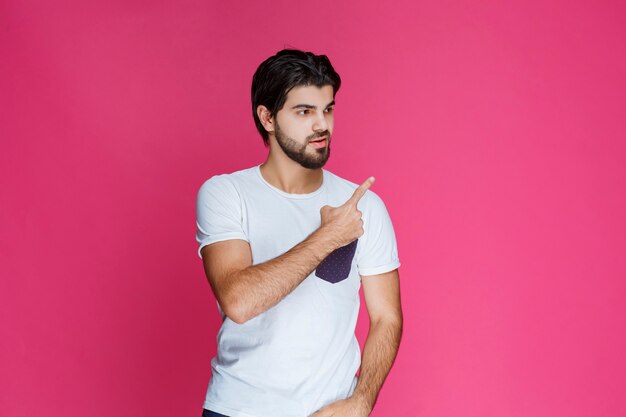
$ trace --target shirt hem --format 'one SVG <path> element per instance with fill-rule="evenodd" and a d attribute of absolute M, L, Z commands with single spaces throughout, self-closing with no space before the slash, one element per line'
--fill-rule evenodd
<path fill-rule="evenodd" d="M 202 258 L 201 251 L 202 248 L 210 244 L 228 240 L 244 240 L 248 242 L 250 241 L 245 235 L 241 234 L 234 234 L 230 233 L 232 234 L 223 235 L 217 238 L 208 239 L 201 242 L 198 248 L 197 252 L 199 257 Z"/>
<path fill-rule="evenodd" d="M 399 260 L 396 260 L 388 264 L 380 266 L 368 268 L 359 268 L 359 273 L 361 276 L 376 275 L 392 271 L 398 268 L 401 264 Z"/>
<path fill-rule="evenodd" d="M 203 407 L 205 409 L 216 412 L 216 413 L 223 414 L 229 417 L 260 417 L 262 416 L 250 414 L 227 407 L 210 402 L 205 401 Z"/>

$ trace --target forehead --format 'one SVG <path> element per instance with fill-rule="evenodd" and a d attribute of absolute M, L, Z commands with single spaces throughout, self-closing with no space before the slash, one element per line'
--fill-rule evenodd
<path fill-rule="evenodd" d="M 286 98 L 285 105 L 310 104 L 324 106 L 331 102 L 333 99 L 333 88 L 329 84 L 321 87 L 313 86 L 297 86 L 290 90 Z"/>

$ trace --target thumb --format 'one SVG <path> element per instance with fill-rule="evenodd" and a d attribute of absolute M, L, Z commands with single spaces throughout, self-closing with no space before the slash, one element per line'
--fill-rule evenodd
<path fill-rule="evenodd" d="M 320 212 L 323 213 L 328 211 L 333 208 L 332 207 L 328 205 L 325 205 L 320 208 Z"/>

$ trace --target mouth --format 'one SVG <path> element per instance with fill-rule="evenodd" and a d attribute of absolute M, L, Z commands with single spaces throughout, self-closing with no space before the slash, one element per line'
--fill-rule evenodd
<path fill-rule="evenodd" d="M 327 137 L 322 137 L 324 138 L 320 138 L 310 141 L 309 144 L 315 148 L 322 148 L 326 146 L 327 142 Z"/>

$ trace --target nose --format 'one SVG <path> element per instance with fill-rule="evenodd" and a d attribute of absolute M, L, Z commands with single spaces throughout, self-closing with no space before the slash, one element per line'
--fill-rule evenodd
<path fill-rule="evenodd" d="M 314 122 L 313 126 L 313 130 L 317 132 L 320 131 L 324 131 L 328 129 L 328 123 L 327 121 L 324 113 L 320 114 L 318 113 Z"/>

